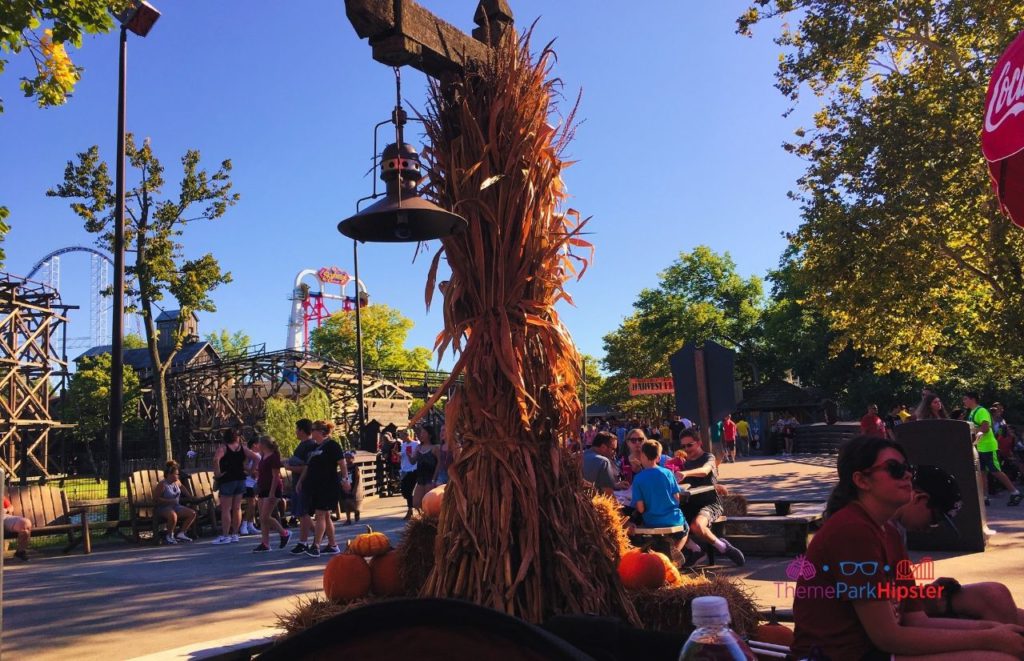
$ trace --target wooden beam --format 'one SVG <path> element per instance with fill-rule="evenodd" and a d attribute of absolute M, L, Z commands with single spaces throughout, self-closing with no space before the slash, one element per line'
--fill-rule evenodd
<path fill-rule="evenodd" d="M 506 0 L 482 0 L 478 5 L 474 19 L 478 26 L 470 36 L 428 11 L 413 0 L 345 0 L 346 14 L 360 38 L 368 39 L 373 51 L 373 59 L 389 66 L 411 66 L 437 79 L 447 72 L 460 72 L 467 64 L 486 60 L 490 51 L 489 43 L 495 43 L 512 28 L 512 14 Z"/>

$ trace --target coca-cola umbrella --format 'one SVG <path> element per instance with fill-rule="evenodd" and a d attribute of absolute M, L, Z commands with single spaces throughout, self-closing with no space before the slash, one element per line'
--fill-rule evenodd
<path fill-rule="evenodd" d="M 1017 226 L 1024 227 L 1024 32 L 1022 32 L 1002 55 L 995 68 L 986 97 L 984 123 L 981 139 L 983 153 L 988 162 L 992 182 L 1002 209 Z"/>

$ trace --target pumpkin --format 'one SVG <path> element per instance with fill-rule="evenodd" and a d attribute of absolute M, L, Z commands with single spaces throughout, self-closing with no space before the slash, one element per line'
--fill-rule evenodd
<path fill-rule="evenodd" d="M 370 564 L 372 593 L 379 596 L 396 596 L 404 593 L 404 586 L 399 574 L 399 554 L 395 551 L 390 551 L 384 554 L 371 559 Z"/>
<path fill-rule="evenodd" d="M 371 574 L 370 567 L 362 557 L 352 554 L 340 554 L 333 557 L 327 564 L 324 571 L 323 582 L 324 591 L 328 599 L 335 602 L 345 602 L 364 597 L 368 594 L 371 584 Z"/>
<path fill-rule="evenodd" d="M 665 566 L 657 554 L 635 549 L 624 554 L 620 560 L 618 570 L 623 586 L 629 589 L 658 589 L 666 583 L 666 571 Z"/>
<path fill-rule="evenodd" d="M 773 605 L 771 609 L 771 614 L 767 623 L 759 625 L 753 634 L 752 639 L 757 641 L 790 647 L 794 640 L 794 632 L 787 627 L 779 623 L 776 614 L 776 609 Z"/>
<path fill-rule="evenodd" d="M 348 551 L 356 555 L 366 557 L 373 557 L 382 555 L 392 549 L 389 538 L 385 534 L 378 532 L 374 532 L 371 527 L 367 525 L 367 532 L 359 535 L 349 542 Z"/>
<path fill-rule="evenodd" d="M 425 516 L 435 518 L 440 515 L 441 508 L 446 485 L 441 485 L 436 487 L 424 495 L 421 505 L 422 510 Z"/>
<path fill-rule="evenodd" d="M 654 553 L 660 559 L 664 566 L 665 584 L 671 587 L 680 586 L 683 582 L 683 578 L 676 564 L 672 562 L 670 558 L 664 554 L 660 553 Z"/>

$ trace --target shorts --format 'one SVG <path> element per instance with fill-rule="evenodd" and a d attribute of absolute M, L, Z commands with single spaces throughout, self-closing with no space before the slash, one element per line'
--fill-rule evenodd
<path fill-rule="evenodd" d="M 156 515 L 161 516 L 165 516 L 172 511 L 177 514 L 182 514 L 186 512 L 190 512 L 193 510 L 183 505 L 180 504 L 176 505 L 166 505 L 157 507 L 155 510 Z"/>
<path fill-rule="evenodd" d="M 727 440 L 723 441 L 724 445 L 724 447 L 729 448 L 735 448 L 736 446 L 736 441 L 735 439 L 733 440 Z"/>
<path fill-rule="evenodd" d="M 694 504 L 688 503 L 683 506 L 683 512 L 686 519 L 691 524 L 695 521 L 697 517 L 703 515 L 707 520 L 709 525 L 713 523 L 725 513 L 721 501 L 717 500 L 711 503 L 703 502 L 705 503 L 698 502 Z"/>
<path fill-rule="evenodd" d="M 245 493 L 245 481 L 244 480 L 234 480 L 225 482 L 221 482 L 218 488 L 218 492 L 221 497 L 227 497 L 240 496 Z"/>
<path fill-rule="evenodd" d="M 304 492 L 296 489 L 292 495 L 291 503 L 292 515 L 300 518 L 309 515 L 311 511 Z"/>
<path fill-rule="evenodd" d="M 978 452 L 980 470 L 987 472 L 996 472 L 1001 471 L 1001 465 L 996 452 L 994 451 L 990 452 L 980 451 Z"/>
<path fill-rule="evenodd" d="M 309 495 L 308 504 L 308 511 L 311 513 L 317 511 L 333 511 L 338 507 L 340 490 L 336 484 L 332 483 L 328 483 L 317 488 L 312 489 Z"/>

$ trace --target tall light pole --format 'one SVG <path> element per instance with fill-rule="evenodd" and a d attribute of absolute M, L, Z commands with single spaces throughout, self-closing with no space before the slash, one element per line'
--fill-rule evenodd
<path fill-rule="evenodd" d="M 356 295 L 355 314 L 356 358 L 358 419 L 358 449 L 363 450 L 363 438 L 365 427 L 364 388 L 361 313 L 362 301 L 359 290 L 360 282 L 358 260 L 358 240 L 353 239 L 353 266 L 355 282 L 355 291 Z"/>
<path fill-rule="evenodd" d="M 114 238 L 114 284 L 112 312 L 110 421 L 108 451 L 108 498 L 120 498 L 122 440 L 123 434 L 123 329 L 125 278 L 124 256 L 125 252 L 124 220 L 125 212 L 125 162 L 127 43 L 128 30 L 144 38 L 160 16 L 160 12 L 147 2 L 136 0 L 130 8 L 116 16 L 120 23 L 118 107 L 117 127 L 116 200 Z M 108 507 L 108 519 L 120 518 L 119 505 L 115 504 Z"/>

